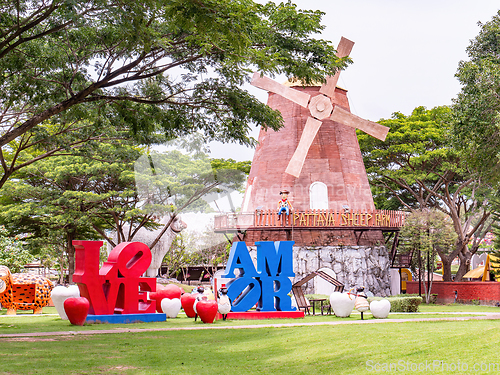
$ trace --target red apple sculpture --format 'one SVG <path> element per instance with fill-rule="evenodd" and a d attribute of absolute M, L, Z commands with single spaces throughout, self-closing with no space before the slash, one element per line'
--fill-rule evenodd
<path fill-rule="evenodd" d="M 180 287 L 174 284 L 169 284 L 165 286 L 164 286 L 162 290 L 163 290 L 165 294 L 165 298 L 174 299 L 180 299 L 181 295 L 183 291 Z"/>
<path fill-rule="evenodd" d="M 150 292 L 150 298 L 156 301 L 156 309 L 159 314 L 163 312 L 161 305 L 161 301 L 165 298 L 172 299 L 170 300 L 177 299 L 181 298 L 182 289 L 174 284 L 170 284 L 163 286 L 157 285 L 157 292 Z"/>
<path fill-rule="evenodd" d="M 201 300 L 197 302 L 196 308 L 198 315 L 203 322 L 206 323 L 213 323 L 215 319 L 218 309 L 218 305 L 216 301 L 212 300 Z"/>
<path fill-rule="evenodd" d="M 181 297 L 181 304 L 187 317 L 192 318 L 194 318 L 196 314 L 193 308 L 194 303 L 196 299 L 196 294 L 194 294 L 184 293 Z"/>
<path fill-rule="evenodd" d="M 84 323 L 88 314 L 89 308 L 89 301 L 84 297 L 75 297 L 73 298 L 69 298 L 64 301 L 64 309 L 67 316 L 71 324 L 76 325 L 83 326 Z"/>

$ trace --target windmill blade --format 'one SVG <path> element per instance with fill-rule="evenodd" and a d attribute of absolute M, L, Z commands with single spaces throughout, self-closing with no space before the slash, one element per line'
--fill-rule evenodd
<path fill-rule="evenodd" d="M 311 117 L 308 117 L 304 128 L 298 145 L 285 171 L 287 173 L 297 178 L 298 178 L 300 174 L 306 157 L 310 147 L 323 121 L 319 121 Z"/>
<path fill-rule="evenodd" d="M 257 72 L 255 72 L 252 78 L 251 84 L 259 88 L 278 94 L 291 101 L 302 106 L 306 109 L 310 99 L 310 95 L 305 93 L 283 85 L 271 79 L 264 76 Z"/>
<path fill-rule="evenodd" d="M 327 81 L 320 89 L 320 93 L 321 93 L 333 99 L 334 92 L 340 75 L 340 70 L 333 76 L 327 77 Z M 337 52 L 336 56 L 340 58 L 348 56 L 352 50 L 354 43 L 348 39 L 342 37 L 337 48 Z"/>
<path fill-rule="evenodd" d="M 343 109 L 336 105 L 330 118 L 330 119 L 348 126 L 359 129 L 368 134 L 384 142 L 388 132 L 389 128 L 380 124 L 367 120 L 361 118 Z"/>

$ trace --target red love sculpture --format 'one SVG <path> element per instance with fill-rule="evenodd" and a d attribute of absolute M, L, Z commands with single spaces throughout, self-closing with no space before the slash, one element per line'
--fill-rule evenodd
<path fill-rule="evenodd" d="M 202 300 L 197 303 L 196 308 L 198 315 L 203 322 L 206 323 L 213 323 L 217 314 L 218 306 L 217 302 L 213 300 Z"/>
<path fill-rule="evenodd" d="M 156 279 L 139 277 L 149 268 L 152 257 L 151 252 L 145 244 L 137 242 L 122 242 L 111 251 L 106 261 L 99 270 L 99 257 L 102 241 L 72 241 L 75 248 L 75 271 L 73 277 L 73 281 L 78 284 L 81 296 L 88 298 L 90 305 L 89 313 L 98 315 L 155 313 L 155 303 L 147 299 L 148 293 L 156 291 Z"/>
<path fill-rule="evenodd" d="M 72 297 L 74 298 L 69 298 L 64 301 L 64 309 L 69 320 L 71 324 L 76 325 L 83 326 L 88 314 L 89 308 L 89 301 L 84 297 Z"/>
<path fill-rule="evenodd" d="M 181 304 L 187 317 L 192 318 L 194 318 L 196 314 L 193 308 L 194 303 L 196 299 L 196 295 L 187 293 L 184 293 L 181 297 Z"/>
<path fill-rule="evenodd" d="M 145 244 L 138 242 L 123 242 L 117 246 L 109 253 L 108 259 L 99 270 L 99 257 L 102 241 L 72 241 L 75 248 L 75 272 L 73 276 L 73 281 L 78 284 L 81 296 L 87 298 L 90 303 L 89 314 L 101 315 L 124 314 L 147 314 L 155 312 L 155 304 L 147 299 L 148 292 L 154 292 L 156 288 L 156 279 L 152 277 L 140 277 L 148 268 L 151 263 L 151 251 Z"/>

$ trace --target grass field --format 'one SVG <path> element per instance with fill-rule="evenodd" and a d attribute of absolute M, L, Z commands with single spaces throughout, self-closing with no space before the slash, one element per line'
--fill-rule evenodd
<path fill-rule="evenodd" d="M 2 339 L 0 350 L 0 374 L 351 374 L 384 373 L 383 367 L 393 368 L 393 372 L 411 372 L 419 366 L 426 366 L 438 374 L 495 373 L 499 370 L 498 348 L 500 339 L 498 321 L 467 321 L 455 322 L 390 323 L 373 325 L 313 326 L 301 327 L 152 332 L 103 334 L 81 337 L 53 337 Z M 486 371 L 462 371 L 466 368 L 473 370 L 475 364 L 477 369 L 482 365 Z"/>
<path fill-rule="evenodd" d="M 16 316 L 10 317 L 5 315 L 6 310 L 0 311 L 0 334 L 9 334 L 41 332 L 80 331 L 129 328 L 140 329 L 196 327 L 207 327 L 199 320 L 194 323 L 194 319 L 188 318 L 181 312 L 177 319 L 169 319 L 165 322 L 105 325 L 101 324 L 91 324 L 83 326 L 73 326 L 67 321 L 60 320 L 54 307 L 44 307 L 42 316 L 34 315 L 30 312 L 21 312 Z M 395 319 L 411 319 L 456 317 L 456 312 L 465 312 L 459 316 L 472 316 L 478 314 L 490 312 L 500 312 L 500 308 L 485 306 L 463 305 L 420 305 L 421 314 L 409 313 L 391 313 L 388 318 Z M 360 321 L 360 314 L 354 311 L 350 318 L 338 318 L 333 315 L 325 315 L 307 316 L 303 319 L 242 320 L 215 321 L 213 327 L 268 324 L 339 322 Z M 368 311 L 365 315 L 365 320 L 375 320 Z"/>
<path fill-rule="evenodd" d="M 353 374 L 414 372 L 443 374 L 458 373 L 491 374 L 500 372 L 500 360 L 498 356 L 500 320 L 481 321 L 455 321 L 338 325 L 321 325 L 277 328 L 269 327 L 246 329 L 215 329 L 188 331 L 164 331 L 64 336 L 2 338 L 0 348 L 0 374 L 288 374 Z M 89 325 L 77 327 L 48 314 L 55 313 L 54 308 L 45 308 L 43 317 L 29 315 L 14 317 L 0 316 L 0 334 L 27 332 L 66 331 L 84 331 L 105 329 L 132 328 L 202 327 L 209 326 L 183 317 L 160 323 L 121 325 Z M 496 307 L 460 305 L 422 305 L 420 309 L 424 314 L 391 314 L 389 318 L 419 318 L 455 316 L 455 312 L 466 312 L 470 315 L 500 311 Z M 311 323 L 339 321 L 359 321 L 361 316 L 352 314 L 347 320 L 329 316 L 309 316 L 304 319 L 292 320 L 217 322 L 211 327 L 296 322 Z"/>

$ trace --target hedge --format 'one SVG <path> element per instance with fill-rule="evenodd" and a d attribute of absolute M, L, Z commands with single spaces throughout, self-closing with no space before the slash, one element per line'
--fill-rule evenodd
<path fill-rule="evenodd" d="M 390 297 L 386 298 L 391 302 L 391 312 L 418 312 L 419 306 L 423 301 L 422 297 L 418 296 L 413 296 L 409 297 Z"/>

